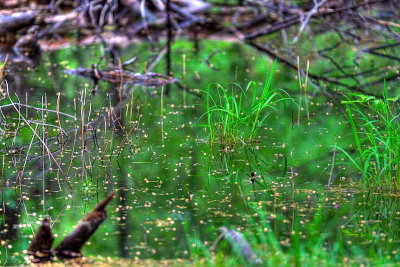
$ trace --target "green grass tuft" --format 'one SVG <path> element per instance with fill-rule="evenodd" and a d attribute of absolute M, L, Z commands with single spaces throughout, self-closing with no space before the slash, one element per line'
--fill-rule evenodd
<path fill-rule="evenodd" d="M 369 188 L 379 188 L 387 190 L 397 191 L 399 187 L 400 177 L 400 172 L 399 168 L 400 162 L 400 123 L 399 116 L 400 106 L 398 100 L 400 96 L 393 98 L 389 98 L 388 89 L 385 82 L 383 97 L 381 100 L 374 97 L 355 94 L 351 94 L 348 100 L 342 102 L 346 107 L 348 118 L 356 148 L 356 153 L 353 155 L 341 148 L 339 148 L 350 160 L 352 164 L 362 175 L 362 184 Z"/>
<path fill-rule="evenodd" d="M 206 118 L 206 124 L 198 125 L 206 128 L 208 136 L 208 141 L 212 143 L 218 142 L 222 145 L 226 146 L 238 144 L 238 143 L 247 144 L 255 140 L 259 131 L 264 127 L 269 116 L 277 103 L 282 102 L 290 98 L 285 91 L 271 88 L 273 74 L 276 64 L 274 63 L 268 76 L 263 88 L 259 88 L 256 82 L 250 81 L 244 90 L 238 83 L 232 83 L 225 87 L 218 83 L 213 83 L 208 85 L 207 89 L 203 91 L 206 104 L 206 111 L 199 119 Z"/>

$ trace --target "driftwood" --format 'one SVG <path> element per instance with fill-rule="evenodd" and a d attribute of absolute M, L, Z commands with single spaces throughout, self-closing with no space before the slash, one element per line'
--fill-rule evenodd
<path fill-rule="evenodd" d="M 44 218 L 36 233 L 31 242 L 27 250 L 28 255 L 29 259 L 32 263 L 43 263 L 47 262 L 52 261 L 53 255 L 51 249 L 53 242 L 54 238 L 52 235 L 50 227 L 50 222 L 48 218 Z"/>
<path fill-rule="evenodd" d="M 106 217 L 105 207 L 111 200 L 114 196 L 114 193 L 112 193 L 108 196 L 101 202 L 89 213 L 83 218 L 72 232 L 68 234 L 54 250 L 54 252 L 59 259 L 63 261 L 68 259 L 72 259 L 77 258 L 82 256 L 80 251 L 85 243 L 96 230 Z"/>

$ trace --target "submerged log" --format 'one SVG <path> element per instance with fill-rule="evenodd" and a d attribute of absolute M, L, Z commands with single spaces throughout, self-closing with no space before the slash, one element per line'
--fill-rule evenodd
<path fill-rule="evenodd" d="M 106 217 L 105 207 L 111 200 L 114 196 L 114 193 L 112 193 L 108 196 L 101 202 L 89 213 L 83 218 L 72 232 L 68 234 L 54 250 L 54 252 L 58 258 L 62 261 L 81 257 L 82 255 L 80 251 L 85 243 L 96 230 Z"/>
<path fill-rule="evenodd" d="M 178 81 L 171 77 L 161 74 L 149 72 L 144 74 L 138 73 L 134 73 L 126 70 L 118 69 L 102 70 L 98 70 L 96 66 L 91 69 L 82 68 L 67 70 L 63 71 L 67 74 L 91 79 L 96 82 L 101 80 L 106 81 L 112 83 L 127 83 L 136 84 L 148 87 L 158 87 Z"/>
<path fill-rule="evenodd" d="M 53 255 L 51 249 L 53 242 L 54 238 L 51 233 L 50 222 L 48 218 L 44 218 L 40 225 L 27 250 L 27 252 L 29 259 L 32 263 L 43 263 L 47 262 L 52 261 Z"/>

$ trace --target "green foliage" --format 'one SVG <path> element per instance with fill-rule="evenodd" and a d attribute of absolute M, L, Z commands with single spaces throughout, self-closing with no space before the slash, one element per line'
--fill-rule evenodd
<path fill-rule="evenodd" d="M 352 155 L 342 149 L 341 150 L 362 175 L 362 180 L 364 185 L 371 188 L 380 188 L 384 189 L 397 190 L 399 186 L 400 176 L 400 172 L 398 168 L 400 163 L 400 142 L 399 101 L 398 103 L 399 96 L 395 98 L 390 98 L 388 94 L 388 90 L 385 82 L 383 97 L 381 100 L 374 97 L 355 94 L 351 94 L 348 100 L 342 102 L 346 107 L 348 117 L 356 148 L 356 154 Z"/>
<path fill-rule="evenodd" d="M 250 81 L 244 90 L 238 83 L 233 83 L 225 87 L 218 83 L 213 83 L 208 85 L 207 89 L 203 91 L 206 103 L 206 111 L 200 118 L 207 117 L 207 124 L 198 126 L 206 127 L 208 134 L 208 139 L 211 143 L 218 142 L 225 146 L 234 145 L 238 143 L 246 144 L 253 141 L 260 130 L 264 127 L 274 105 L 289 98 L 282 95 L 287 94 L 282 90 L 270 89 L 275 65 L 274 63 L 263 88 L 259 90 L 256 82 Z"/>

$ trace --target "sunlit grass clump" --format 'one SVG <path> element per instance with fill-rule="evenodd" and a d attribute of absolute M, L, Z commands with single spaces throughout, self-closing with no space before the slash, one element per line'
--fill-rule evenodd
<path fill-rule="evenodd" d="M 260 130 L 266 126 L 266 122 L 271 113 L 275 108 L 274 106 L 278 103 L 288 99 L 287 94 L 282 90 L 270 88 L 275 64 L 274 64 L 263 87 L 259 87 L 256 82 L 251 81 L 247 84 L 246 88 L 242 88 L 239 84 L 235 83 L 230 84 L 225 87 L 218 83 L 213 83 L 208 85 L 206 90 L 203 91 L 206 104 L 206 111 L 201 118 L 206 118 L 207 122 L 205 125 L 199 125 L 205 127 L 208 135 L 208 141 L 212 143 L 218 142 L 223 145 L 234 145 L 238 143 L 247 144 L 253 142 Z"/>
<path fill-rule="evenodd" d="M 395 98 L 389 98 L 387 87 L 385 83 L 383 98 L 379 99 L 370 96 L 354 95 L 355 99 L 348 100 L 343 102 L 346 106 L 348 117 L 352 132 L 357 153 L 355 155 L 351 155 L 343 150 L 354 166 L 361 172 L 363 184 L 368 187 L 394 190 L 397 191 L 400 185 L 400 172 L 399 168 L 400 162 L 400 113 L 399 95 Z"/>

